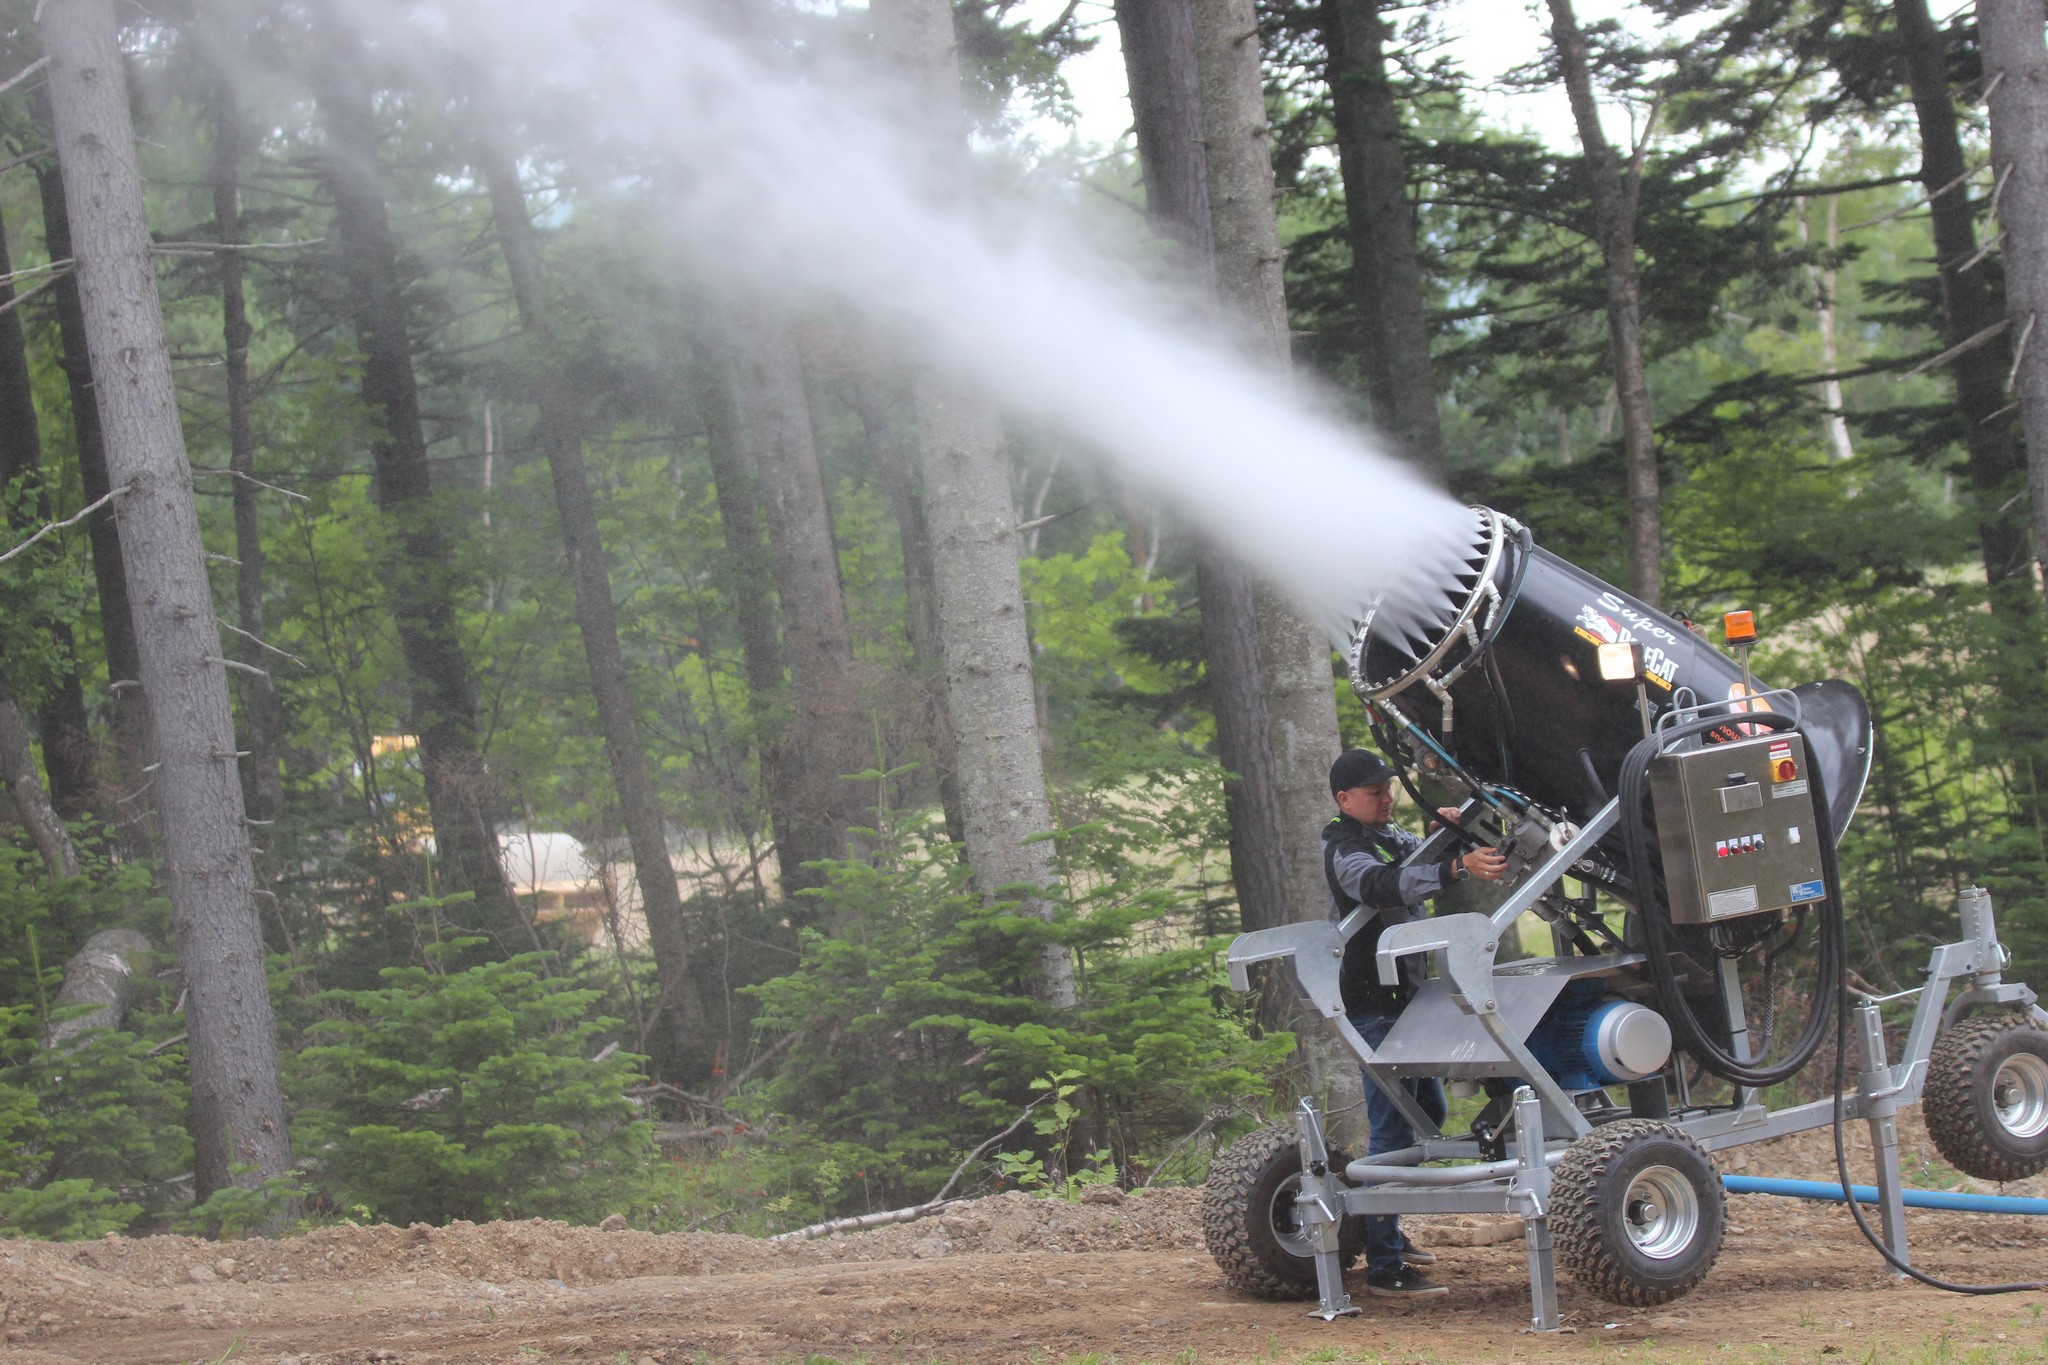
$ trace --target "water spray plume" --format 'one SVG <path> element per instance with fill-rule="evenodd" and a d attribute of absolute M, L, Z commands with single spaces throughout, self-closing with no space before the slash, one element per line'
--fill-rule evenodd
<path fill-rule="evenodd" d="M 836 302 L 913 357 L 984 391 L 1010 411 L 1068 434 L 1108 459 L 1120 478 L 1160 498 L 1292 595 L 1338 639 L 1383 588 L 1414 604 L 1418 631 L 1445 605 L 1472 536 L 1472 515 L 1337 418 L 1314 410 L 1287 379 L 1242 361 L 1218 338 L 1193 334 L 1184 302 L 1147 289 L 1078 243 L 1050 214 L 1010 216 L 1000 231 L 922 190 L 932 135 L 883 116 L 890 102 L 874 71 L 857 83 L 822 60 L 800 73 L 778 66 L 765 44 L 735 41 L 702 16 L 656 0 L 608 0 L 603 6 L 519 0 L 351 0 L 343 16 L 426 87 L 459 67 L 472 102 L 500 127 L 524 125 L 588 187 L 609 186 L 659 204 L 657 229 L 691 272 L 749 306 L 795 310 Z"/>

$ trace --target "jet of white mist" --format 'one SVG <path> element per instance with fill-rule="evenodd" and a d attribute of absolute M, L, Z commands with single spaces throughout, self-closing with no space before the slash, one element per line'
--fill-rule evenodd
<path fill-rule="evenodd" d="M 1117 273 L 1045 219 L 1006 222 L 1002 241 L 962 208 L 933 204 L 918 187 L 930 135 L 891 124 L 875 111 L 888 101 L 818 64 L 798 75 L 665 0 L 421 0 L 349 0 L 344 10 L 385 53 L 406 54 L 429 83 L 439 62 L 488 75 L 500 117 L 520 116 L 574 164 L 581 148 L 600 166 L 635 165 L 635 194 L 656 194 L 663 231 L 692 273 L 736 294 L 791 309 L 835 299 L 919 359 L 986 393 L 1008 410 L 1073 435 L 1289 593 L 1340 642 L 1366 603 L 1388 588 L 1426 620 L 1443 605 L 1473 533 L 1472 515 L 1378 449 L 1369 437 L 1305 403 L 1286 378 L 1244 363 L 1220 339 L 1191 331 L 1185 308 Z"/>

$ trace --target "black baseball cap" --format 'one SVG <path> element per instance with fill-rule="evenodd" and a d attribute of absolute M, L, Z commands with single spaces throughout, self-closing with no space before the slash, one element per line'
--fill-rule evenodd
<path fill-rule="evenodd" d="M 1352 749 L 1344 752 L 1332 763 L 1329 774 L 1332 793 L 1389 781 L 1394 775 L 1394 768 L 1377 753 L 1363 749 Z"/>

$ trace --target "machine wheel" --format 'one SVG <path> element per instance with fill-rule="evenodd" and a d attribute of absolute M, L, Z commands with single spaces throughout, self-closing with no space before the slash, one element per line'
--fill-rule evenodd
<path fill-rule="evenodd" d="M 1232 1288 L 1263 1298 L 1284 1300 L 1316 1297 L 1318 1288 L 1313 1254 L 1300 1227 L 1295 1201 L 1300 1186 L 1301 1168 L 1293 1125 L 1273 1124 L 1240 1138 L 1217 1158 L 1206 1181 L 1203 1198 L 1203 1233 L 1210 1253 Z M 1339 1228 L 1340 1264 L 1348 1269 L 1362 1253 L 1365 1239 L 1365 1218 L 1352 1215 Z M 1333 1169 L 1341 1172 L 1351 1158 L 1332 1148 L 1330 1158 Z"/>
<path fill-rule="evenodd" d="M 1725 1228 L 1725 1191 L 1708 1155 L 1682 1130 L 1663 1121 L 1632 1119 L 1606 1124 L 1575 1141 L 1553 1173 L 1550 1223 L 1559 1256 L 1579 1285 L 1611 1301 L 1640 1308 L 1664 1303 L 1690 1292 L 1705 1277 L 1719 1253 Z"/>
<path fill-rule="evenodd" d="M 1960 1171 L 1981 1179 L 2002 1182 L 2025 1178 L 2048 1168 L 2048 1032 L 2038 1028 L 2027 1013 L 1999 1013 L 1974 1015 L 1942 1035 L 1931 1052 L 1922 1111 L 1931 1137 L 1942 1155 Z"/>

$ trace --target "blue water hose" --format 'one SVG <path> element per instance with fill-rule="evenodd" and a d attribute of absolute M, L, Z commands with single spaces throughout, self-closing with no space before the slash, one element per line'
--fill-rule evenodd
<path fill-rule="evenodd" d="M 1969 1212 L 2027 1215 L 2048 1215 L 2048 1199 L 1912 1189 L 1902 1191 L 1905 1206 Z M 1729 1193 L 1748 1193 L 1847 1202 L 1841 1185 L 1827 1182 L 1735 1175 L 1722 1176 L 1722 1183 Z M 1878 1204 L 1881 1198 L 1875 1186 L 1855 1185 L 1850 1188 L 1859 1204 Z"/>

